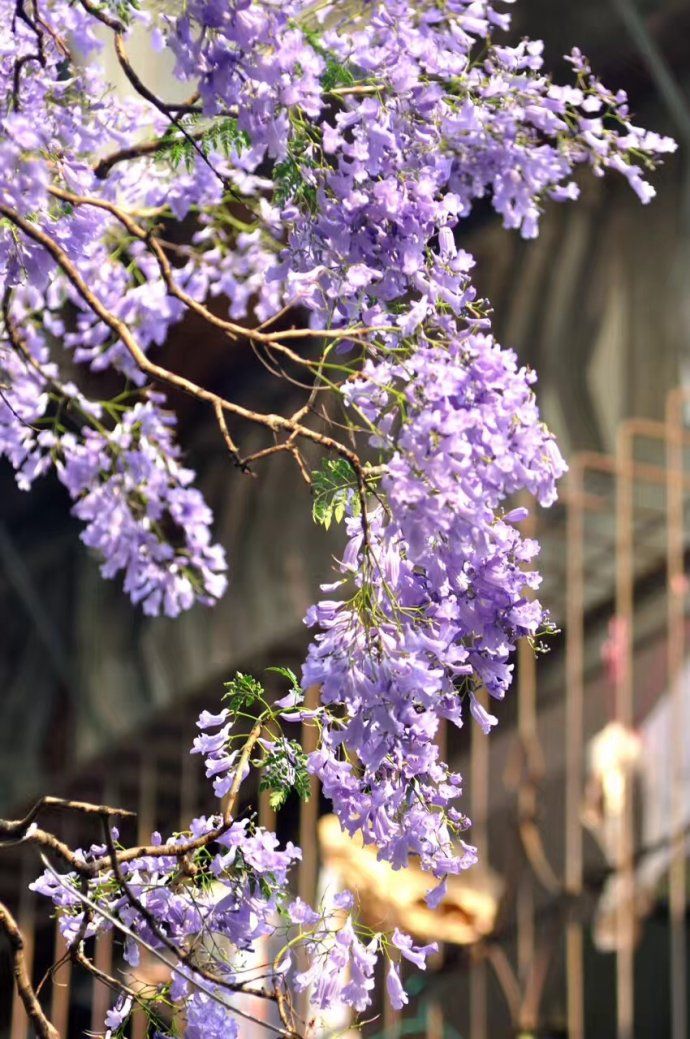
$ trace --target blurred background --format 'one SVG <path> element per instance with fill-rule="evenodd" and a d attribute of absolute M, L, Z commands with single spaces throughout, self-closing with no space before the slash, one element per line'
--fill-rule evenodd
<path fill-rule="evenodd" d="M 520 0 L 514 10 L 514 32 L 545 39 L 548 68 L 563 74 L 561 55 L 577 43 L 608 87 L 626 89 L 642 126 L 677 137 L 681 149 L 653 179 L 659 197 L 644 209 L 622 182 L 583 178 L 580 203 L 549 208 L 538 242 L 521 242 L 481 207 L 466 225 L 463 245 L 477 256 L 476 284 L 494 305 L 496 336 L 538 371 L 540 405 L 571 466 L 558 506 L 533 518 L 533 532 L 542 542 L 543 599 L 561 630 L 547 656 L 536 660 L 528 646 L 519 650 L 514 689 L 497 711 L 501 725 L 488 740 L 478 731 L 447 732 L 448 753 L 465 776 L 465 803 L 482 864 L 454 882 L 435 917 L 424 908 L 425 880 L 413 870 L 392 874 L 338 830 L 317 793 L 303 810 L 292 804 L 276 823 L 280 838 L 300 840 L 305 854 L 295 885 L 306 899 L 326 884 L 357 887 L 365 916 L 443 943 L 430 971 L 411 979 L 412 998 L 404 1016 L 383 1010 L 364 1030 L 376 1038 L 501 1039 L 513 1036 L 686 1039 L 688 1033 L 687 838 L 690 821 L 690 642 L 687 575 L 690 549 L 690 4 L 682 0 Z M 308 639 L 302 618 L 339 542 L 312 526 L 309 497 L 281 456 L 267 462 L 255 481 L 234 471 L 213 425 L 193 401 L 178 400 L 182 430 L 232 564 L 231 591 L 214 611 L 198 609 L 174 622 L 142 618 L 112 583 L 104 582 L 78 538 L 62 488 L 44 479 L 29 496 L 18 492 L 8 467 L 0 470 L 0 617 L 0 816 L 18 817 L 37 793 L 70 794 L 138 809 L 138 836 L 174 829 L 214 806 L 196 759 L 188 754 L 196 712 L 219 701 L 223 683 L 237 669 L 258 674 L 269 664 L 301 665 Z M 289 405 L 289 392 L 245 357 L 217 350 L 209 331 L 191 319 L 175 330 L 168 345 L 171 366 L 184 365 L 196 379 L 278 411 Z M 19 915 L 37 981 L 63 952 L 48 911 L 26 888 L 39 870 L 35 857 L 9 847 L 0 854 L 0 895 Z M 68 961 L 43 984 L 42 995 L 64 1037 L 101 1030 L 109 992 L 70 972 Z M 8 956 L 0 948 L 0 1037 L 28 1039 L 32 1030 L 12 998 Z M 170 74 L 143 42 L 131 52 L 135 65 L 165 93 Z M 117 968 L 118 949 L 104 937 L 96 962 Z M 254 798 L 263 822 L 273 823 L 267 804 Z M 64 834 L 76 844 L 93 836 L 82 831 Z M 334 1016 L 331 1031 L 341 1033 L 349 1021 Z M 143 1039 L 145 1024 L 137 1020 L 132 1039 Z"/>

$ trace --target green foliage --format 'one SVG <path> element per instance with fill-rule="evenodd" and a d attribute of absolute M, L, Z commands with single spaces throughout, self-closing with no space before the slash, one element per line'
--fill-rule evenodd
<path fill-rule="evenodd" d="M 115 15 L 123 24 L 128 25 L 130 24 L 135 12 L 138 12 L 141 8 L 140 0 L 105 0 L 105 2 L 95 4 L 96 9 L 107 15 Z"/>
<path fill-rule="evenodd" d="M 274 202 L 280 206 L 292 200 L 313 212 L 316 208 L 316 188 L 305 176 L 305 170 L 314 167 L 314 149 L 319 139 L 318 133 L 306 123 L 298 121 L 294 128 L 294 133 L 288 143 L 288 153 L 285 158 L 275 164 L 272 175 L 274 184 Z"/>
<path fill-rule="evenodd" d="M 236 711 L 251 707 L 259 700 L 263 699 L 264 690 L 261 684 L 252 676 L 237 672 L 235 676 L 231 681 L 224 683 L 225 693 L 222 699 L 227 701 L 231 710 Z"/>
<path fill-rule="evenodd" d="M 295 195 L 303 181 L 301 168 L 297 160 L 291 156 L 275 164 L 273 178 L 275 186 L 274 195 L 276 203 L 283 204 Z"/>
<path fill-rule="evenodd" d="M 213 862 L 214 856 L 210 850 L 206 847 L 202 847 L 193 854 L 193 860 L 196 870 L 193 880 L 194 886 L 201 891 L 210 891 L 216 882 L 216 878 L 211 868 Z"/>
<path fill-rule="evenodd" d="M 321 83 L 325 91 L 330 91 L 337 87 L 348 87 L 354 85 L 356 81 L 355 77 L 349 68 L 341 63 L 329 53 L 326 57 L 326 67 L 321 77 Z"/>
<path fill-rule="evenodd" d="M 324 59 L 326 66 L 321 76 L 321 83 L 325 92 L 339 86 L 351 86 L 357 81 L 349 67 L 341 63 L 335 54 L 323 45 L 319 33 L 315 30 L 309 29 L 302 25 L 300 28 L 312 49 Z"/>
<path fill-rule="evenodd" d="M 283 666 L 273 666 L 266 669 L 268 672 L 275 673 L 286 679 L 290 683 L 291 691 L 297 692 L 301 692 L 301 687 L 297 677 L 293 670 L 291 668 Z"/>
<path fill-rule="evenodd" d="M 261 777 L 258 790 L 270 790 L 269 802 L 272 809 L 279 810 L 284 804 L 293 789 L 301 799 L 307 801 L 310 795 L 310 778 L 307 769 L 307 758 L 301 746 L 297 741 L 280 738 L 270 745 L 266 752 L 266 756 L 261 763 Z"/>
<path fill-rule="evenodd" d="M 273 175 L 274 187 L 274 200 L 277 205 L 283 205 L 291 200 L 304 205 L 313 212 L 316 206 L 316 188 L 306 180 L 303 174 L 304 165 L 296 158 L 290 156 L 275 165 Z"/>
<path fill-rule="evenodd" d="M 227 157 L 235 150 L 240 153 L 250 145 L 250 139 L 246 131 L 239 129 L 237 119 L 233 117 L 224 117 L 215 120 L 204 134 L 202 138 L 202 143 L 205 148 L 219 151 Z"/>
<path fill-rule="evenodd" d="M 171 125 L 159 141 L 160 145 L 156 153 L 157 160 L 167 162 L 175 171 L 183 164 L 187 172 L 191 171 L 200 151 L 206 156 L 212 151 L 220 152 L 226 159 L 234 152 L 241 153 L 250 143 L 249 137 L 245 131 L 239 129 L 237 119 L 233 117 L 224 117 L 215 119 L 207 126 L 200 125 L 199 117 L 188 117 L 183 124 L 186 134 L 177 126 Z"/>
<path fill-rule="evenodd" d="M 334 519 L 337 524 L 343 521 L 349 505 L 354 515 L 360 515 L 360 502 L 356 493 L 357 487 L 356 475 L 347 461 L 341 458 L 327 459 L 321 469 L 312 473 L 312 486 L 313 500 L 312 513 L 314 521 L 329 529 Z"/>
<path fill-rule="evenodd" d="M 140 0 L 118 0 L 114 5 L 119 17 L 128 24 L 131 20 L 135 12 L 138 12 L 141 8 Z"/>
<path fill-rule="evenodd" d="M 327 57 L 329 53 L 327 49 L 323 44 L 319 32 L 295 21 L 291 21 L 291 28 L 298 28 L 302 33 L 309 44 L 316 53 L 323 57 Z"/>
<path fill-rule="evenodd" d="M 316 188 L 305 175 L 305 170 L 315 167 L 314 154 L 320 146 L 320 134 L 306 122 L 298 120 L 293 127 L 294 132 L 288 143 L 288 155 L 282 160 L 276 163 L 273 171 L 274 191 L 274 200 L 277 205 L 283 205 L 290 200 L 314 212 L 317 204 Z M 324 47 L 317 32 L 301 26 L 301 30 L 305 35 L 311 47 L 324 59 L 325 67 L 321 77 L 321 83 L 325 91 L 332 90 L 337 87 L 354 85 L 356 81 L 355 77 L 349 67 L 341 63 L 333 53 Z"/>

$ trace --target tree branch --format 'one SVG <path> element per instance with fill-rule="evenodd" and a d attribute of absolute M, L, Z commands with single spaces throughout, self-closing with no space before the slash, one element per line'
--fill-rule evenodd
<path fill-rule="evenodd" d="M 16 820 L 0 820 L 0 837 L 23 837 L 31 823 L 35 820 L 42 809 L 59 809 L 97 817 L 123 817 L 136 818 L 136 813 L 124 809 L 49 796 L 45 796 L 38 799 L 22 819 Z"/>
<path fill-rule="evenodd" d="M 27 1014 L 33 1025 L 40 1039 L 60 1039 L 59 1033 L 44 1013 L 35 992 L 28 972 L 24 955 L 24 941 L 18 924 L 6 906 L 0 902 L 0 928 L 8 938 L 11 952 L 13 975 L 17 991 Z"/>
<path fill-rule="evenodd" d="M 154 138 L 135 145 L 112 152 L 101 159 L 93 166 L 93 172 L 97 179 L 102 180 L 106 178 L 113 167 L 121 162 L 154 155 L 164 150 L 169 146 L 169 142 L 160 138 Z M 189 131 L 189 136 L 195 139 L 202 137 L 204 130 Z"/>
<path fill-rule="evenodd" d="M 362 510 L 361 516 L 365 550 L 370 557 L 372 553 L 366 504 L 367 484 L 365 473 L 358 454 L 335 439 L 285 417 L 272 413 L 262 414 L 230 401 L 182 376 L 155 363 L 148 358 L 125 322 L 110 311 L 87 285 L 76 266 L 61 246 L 43 230 L 24 218 L 4 203 L 0 203 L 0 214 L 4 216 L 29 238 L 43 247 L 54 259 L 87 305 L 118 337 L 142 372 L 160 382 L 174 387 L 184 393 L 253 423 L 261 425 L 275 432 L 283 430 L 293 433 L 339 455 L 349 463 L 355 475 Z M 342 332 L 317 331 L 315 335 L 339 338 L 355 338 L 349 329 Z M 277 337 L 238 327 L 245 334 L 263 341 L 273 342 Z M 207 310 L 203 306 L 194 302 L 194 309 Z M 223 320 L 213 317 L 213 324 Z M 282 338 L 291 333 L 279 333 Z"/>

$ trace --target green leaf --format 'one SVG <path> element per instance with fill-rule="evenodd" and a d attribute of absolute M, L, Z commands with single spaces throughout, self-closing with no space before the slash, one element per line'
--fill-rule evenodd
<path fill-rule="evenodd" d="M 263 686 L 252 676 L 237 672 L 235 676 L 231 681 L 224 683 L 225 693 L 222 699 L 227 700 L 232 710 L 240 710 L 244 708 L 253 706 L 264 694 Z"/>
<path fill-rule="evenodd" d="M 229 157 L 234 150 L 241 154 L 243 149 L 249 146 L 250 142 L 248 134 L 244 131 L 239 129 L 237 119 L 233 117 L 223 117 L 215 120 L 201 138 L 201 144 L 206 149 L 213 149 L 221 152 L 225 157 Z"/>
<path fill-rule="evenodd" d="M 312 486 L 313 500 L 312 513 L 314 521 L 329 529 L 333 521 L 340 524 L 350 509 L 353 515 L 359 515 L 360 503 L 357 493 L 357 480 L 353 469 L 345 459 L 336 459 L 327 459 L 321 469 L 312 473 Z"/>
<path fill-rule="evenodd" d="M 296 741 L 280 737 L 266 751 L 266 756 L 261 764 L 261 776 L 259 784 L 259 791 L 270 790 L 269 803 L 272 809 L 276 811 L 283 807 L 289 795 L 293 791 L 303 800 L 308 800 L 310 793 L 310 778 L 307 769 L 307 758 L 300 744 Z"/>
<path fill-rule="evenodd" d="M 277 674 L 286 679 L 290 683 L 292 691 L 293 690 L 301 691 L 301 687 L 296 675 L 291 668 L 282 666 L 273 666 L 266 668 L 266 671 Z"/>
<path fill-rule="evenodd" d="M 226 159 L 234 153 L 240 154 L 251 143 L 248 134 L 239 128 L 236 117 L 220 117 L 212 119 L 205 127 L 194 112 L 184 119 L 180 126 L 171 124 L 159 140 L 159 147 L 155 154 L 156 160 L 168 163 L 175 171 L 182 163 L 188 171 L 192 171 L 200 150 L 205 156 L 211 151 L 219 151 Z"/>
<path fill-rule="evenodd" d="M 282 808 L 287 798 L 289 792 L 286 788 L 273 790 L 269 793 L 269 805 L 272 810 L 277 811 Z"/>
<path fill-rule="evenodd" d="M 139 0 L 106 0 L 106 2 L 97 4 L 96 9 L 102 11 L 107 14 L 113 13 L 126 25 L 130 24 L 135 12 L 139 11 L 141 7 Z"/>
<path fill-rule="evenodd" d="M 315 30 L 300 26 L 301 31 L 309 44 L 315 52 L 325 59 L 325 68 L 321 78 L 321 85 L 326 92 L 337 86 L 352 86 L 356 81 L 354 74 L 348 66 L 341 63 L 336 55 L 324 45 L 319 33 Z"/>
<path fill-rule="evenodd" d="M 335 58 L 329 55 L 326 59 L 326 67 L 321 77 L 321 83 L 324 91 L 329 91 L 337 87 L 354 85 L 356 81 L 355 77 L 349 68 L 341 63 Z"/>
<path fill-rule="evenodd" d="M 317 194 L 315 185 L 304 176 L 306 170 L 314 167 L 313 151 L 314 141 L 306 128 L 298 127 L 288 141 L 288 152 L 287 157 L 274 165 L 272 176 L 274 187 L 274 202 L 281 206 L 290 200 L 312 211 L 316 208 Z"/>

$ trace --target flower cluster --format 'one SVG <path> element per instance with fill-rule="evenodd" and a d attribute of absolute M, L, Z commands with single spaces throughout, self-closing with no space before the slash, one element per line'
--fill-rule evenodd
<path fill-rule="evenodd" d="M 468 822 L 456 805 L 462 779 L 441 758 L 437 737 L 442 719 L 461 726 L 468 712 L 486 732 L 496 723 L 477 690 L 502 698 L 511 682 L 511 657 L 519 638 L 537 641 L 550 622 L 536 598 L 535 544 L 518 530 L 525 512 L 512 501 L 524 491 L 548 506 L 565 465 L 535 405 L 534 377 L 492 339 L 488 311 L 471 284 L 472 257 L 460 247 L 463 222 L 484 198 L 508 227 L 533 238 L 546 204 L 576 199 L 578 168 L 621 175 L 644 203 L 654 195 L 645 175 L 674 143 L 634 125 L 624 94 L 606 90 L 577 50 L 570 55 L 573 82 L 560 86 L 545 72 L 540 42 L 500 43 L 509 20 L 501 0 L 370 0 L 360 5 L 306 0 L 190 0 L 173 15 L 133 1 L 42 0 L 30 10 L 26 0 L 0 0 L 0 449 L 24 489 L 50 470 L 60 479 L 106 578 L 122 574 L 126 593 L 148 613 L 174 615 L 198 602 L 210 604 L 225 591 L 225 557 L 211 537 L 212 517 L 183 458 L 164 396 L 145 386 L 149 376 L 210 403 L 235 460 L 245 467 L 225 413 L 263 425 L 275 439 L 257 456 L 289 449 L 320 496 L 315 518 L 346 519 L 347 543 L 326 596 L 306 616 L 314 632 L 300 683 L 320 687 L 321 703 L 307 711 L 299 683 L 275 706 L 246 675 L 232 683 L 228 708 L 201 716 L 193 751 L 202 755 L 224 815 L 193 820 L 189 831 L 122 858 L 118 876 L 110 844 L 77 854 L 87 880 L 88 905 L 78 877 L 48 870 L 35 887 L 56 903 L 67 940 L 74 943 L 106 926 L 120 928 L 130 963 L 141 945 L 178 956 L 167 997 L 185 1010 L 187 1037 L 236 1035 L 241 959 L 277 937 L 285 942 L 271 972 L 277 1004 L 287 978 L 320 1012 L 341 1001 L 361 1012 L 370 1004 L 377 960 L 396 952 L 422 967 L 427 949 L 358 928 L 347 899 L 319 911 L 289 896 L 289 868 L 300 852 L 234 811 L 238 790 L 253 767 L 276 809 L 292 794 L 307 797 L 315 774 L 347 832 L 358 833 L 397 869 L 414 858 L 438 880 L 428 903 L 443 899 L 445 877 L 474 863 L 476 850 L 462 839 Z M 248 338 L 267 367 L 306 388 L 305 416 L 316 398 L 345 417 L 351 436 L 341 442 L 273 413 L 264 416 L 168 370 L 162 356 L 169 330 L 192 310 L 237 343 Z M 128 33 L 135 22 L 150 32 L 152 45 L 169 49 L 189 100 L 178 105 L 156 97 L 127 59 Z M 98 54 L 104 32 L 111 32 L 133 94 L 121 99 L 103 80 Z M 309 756 L 281 730 L 283 721 L 312 722 L 318 729 L 318 746 Z M 311 349 L 295 350 L 296 331 L 268 333 L 291 308 L 304 316 Z M 330 448 L 327 471 L 306 472 L 299 436 Z M 126 991 L 105 1024 L 120 1035 L 133 1008 Z M 386 985 L 394 1007 L 407 1001 L 393 960 Z M 304 946 L 309 965 L 292 963 L 293 941 Z M 251 737 L 237 732 L 248 714 L 259 719 Z"/>
<path fill-rule="evenodd" d="M 109 433 L 87 429 L 80 440 L 66 433 L 59 443 L 64 460 L 58 462 L 58 475 L 76 503 L 73 512 L 86 526 L 81 539 L 105 560 L 101 570 L 106 578 L 124 569 L 124 586 L 133 602 L 142 602 L 145 613 L 173 616 L 190 607 L 195 599 L 209 603 L 223 595 L 226 586 L 224 551 L 210 540 L 211 513 L 198 490 L 191 486 L 195 473 L 180 464 L 180 451 L 172 437 L 173 418 L 161 411 L 160 401 L 153 396 L 129 409 Z"/>
<path fill-rule="evenodd" d="M 296 991 L 310 990 L 312 1006 L 324 1011 L 339 1003 L 352 1007 L 358 1013 L 370 1007 L 375 981 L 375 972 L 382 945 L 388 940 L 381 934 L 375 934 L 365 942 L 357 933 L 349 916 L 335 930 L 332 920 L 327 920 L 300 902 L 287 907 L 292 922 L 308 926 L 305 947 L 311 961 L 308 968 L 294 977 Z M 411 938 L 395 929 L 389 943 L 421 969 L 426 969 L 426 958 L 438 949 L 435 943 L 422 947 L 414 947 Z M 400 1009 L 407 1000 L 395 962 L 390 959 L 387 974 L 398 982 L 394 989 L 389 982 L 389 997 L 394 1009 Z M 352 897 L 346 893 L 333 899 L 332 910 L 349 910 L 352 906 Z"/>
<path fill-rule="evenodd" d="M 61 379 L 54 343 L 60 341 L 72 350 L 75 362 L 89 364 L 96 372 L 115 370 L 137 385 L 145 379 L 109 326 L 95 316 L 75 287 L 42 248 L 4 219 L 0 226 L 0 265 L 4 297 L 0 360 L 4 389 L 0 403 L 0 452 L 15 468 L 19 486 L 26 490 L 36 478 L 54 469 L 75 503 L 73 512 L 85 525 L 83 540 L 101 560 L 104 577 L 123 572 L 126 593 L 148 613 L 175 616 L 198 601 L 209 605 L 222 595 L 226 585 L 223 549 L 212 544 L 210 511 L 193 484 L 195 472 L 180 465 L 181 451 L 174 441 L 174 418 L 165 411 L 162 394 L 140 397 L 125 392 L 112 401 L 91 400 L 71 379 Z M 143 121 L 162 132 L 161 124 L 137 98 L 119 101 L 95 67 L 78 67 L 69 48 L 86 55 L 98 48 L 97 22 L 77 5 L 55 3 L 46 14 L 56 30 L 53 34 L 17 15 L 15 3 L 1 4 L 0 85 L 3 116 L 0 120 L 0 203 L 51 232 L 90 289 L 137 333 L 142 348 L 163 342 L 170 324 L 182 317 L 184 306 L 168 294 L 157 267 L 139 242 L 123 242 L 112 214 L 96 205 L 73 207 L 54 193 L 67 190 L 90 197 L 98 183 L 93 163 L 104 147 L 120 147 L 133 126 Z M 168 172 L 162 168 L 153 170 L 143 189 L 123 166 L 104 183 L 98 199 L 158 206 L 170 195 Z M 223 192 L 205 168 L 198 175 L 182 177 L 177 190 L 218 201 Z M 203 298 L 208 287 L 193 260 L 180 271 L 180 282 L 190 294 Z M 34 65 L 41 75 L 28 74 Z"/>
<path fill-rule="evenodd" d="M 444 14 L 401 1 L 369 4 L 365 17 L 343 17 L 332 26 L 325 11 L 321 32 L 290 30 L 285 60 L 310 69 L 325 56 L 320 105 L 313 97 L 313 76 L 291 78 L 290 94 L 313 121 L 286 117 L 281 91 L 275 88 L 262 107 L 262 127 L 251 124 L 252 150 L 243 160 L 252 164 L 275 154 L 273 208 L 266 230 L 263 262 L 256 238 L 247 239 L 227 262 L 240 274 L 248 253 L 269 268 L 268 282 L 260 292 L 260 305 L 275 297 L 276 279 L 286 300 L 300 300 L 316 312 L 315 323 L 363 321 L 372 326 L 389 323 L 391 309 L 412 295 L 418 301 L 407 321 L 417 322 L 442 305 L 461 316 L 468 299 L 468 256 L 443 247 L 451 232 L 471 211 L 476 200 L 487 196 L 507 227 L 535 237 L 545 200 L 574 200 L 579 193 L 573 175 L 578 165 L 589 164 L 596 176 L 611 168 L 624 176 L 645 203 L 654 195 L 639 163 L 674 148 L 674 143 L 631 124 L 624 93 L 612 94 L 600 84 L 577 51 L 572 56 L 578 84 L 561 88 L 542 72 L 542 44 L 524 41 L 514 48 L 487 44 L 481 60 L 474 53 L 478 41 L 485 43 L 491 27 L 508 21 L 489 4 L 465 0 L 447 5 Z M 222 68 L 232 67 L 236 89 L 215 88 L 212 75 L 205 80 L 207 106 L 237 101 L 240 118 L 251 120 L 242 104 L 246 93 L 269 95 L 268 84 L 281 77 L 283 48 L 275 45 L 282 23 L 294 24 L 299 4 L 280 5 L 280 15 L 268 4 L 260 17 L 252 4 L 236 3 L 223 15 L 228 32 L 255 14 L 254 30 L 261 18 L 270 21 L 272 36 L 252 35 L 250 50 L 240 58 L 226 42 Z M 214 6 L 199 2 L 182 21 L 196 23 L 195 45 L 187 44 L 178 57 L 178 72 L 193 79 L 201 56 L 213 70 L 219 37 L 202 30 L 217 24 Z M 278 262 L 271 264 L 277 242 L 288 238 Z M 275 53 L 281 55 L 269 76 L 265 68 Z M 276 125 L 281 130 L 279 145 L 274 143 Z"/>
<path fill-rule="evenodd" d="M 14 376 L 11 387 L 0 403 L 0 451 L 14 464 L 20 486 L 27 488 L 52 466 L 74 502 L 73 514 L 85 524 L 81 540 L 102 560 L 101 572 L 107 579 L 123 571 L 125 592 L 149 614 L 174 617 L 197 601 L 210 604 L 223 595 L 226 585 L 224 549 L 211 541 L 211 512 L 193 483 L 196 473 L 182 465 L 180 449 L 173 439 L 174 416 L 162 409 L 163 399 L 154 394 L 126 409 L 106 428 L 103 407 L 94 407 L 74 386 L 54 385 L 51 365 L 37 369 L 6 349 L 4 370 Z M 45 421 L 56 396 L 77 419 L 77 432 Z"/>
<path fill-rule="evenodd" d="M 181 78 L 197 82 L 205 113 L 214 114 L 236 111 L 239 129 L 246 134 L 252 146 L 251 163 L 257 165 L 265 157 L 281 160 L 287 155 L 293 115 L 297 110 L 311 118 L 318 117 L 324 104 L 322 77 L 326 62 L 295 22 L 307 5 L 293 0 L 283 3 L 252 3 L 245 0 L 234 0 L 227 4 L 198 0 L 191 0 L 178 18 L 167 18 L 166 41 L 177 59 L 176 71 Z"/>
<path fill-rule="evenodd" d="M 76 945 L 95 934 L 111 930 L 124 936 L 124 959 L 131 968 L 137 968 L 143 948 L 159 953 L 170 966 L 170 980 L 152 999 L 138 998 L 154 1022 L 162 1007 L 172 1002 L 185 1017 L 185 1039 L 210 1036 L 222 1039 L 237 1034 L 238 999 L 247 994 L 266 999 L 290 981 L 297 992 L 309 992 L 311 1006 L 322 1012 L 343 1004 L 360 1013 L 372 1004 L 376 964 L 394 950 L 423 969 L 435 946 L 416 947 L 409 936 L 395 930 L 391 936 L 363 930 L 353 919 L 354 897 L 347 891 L 325 899 L 318 909 L 290 896 L 288 879 L 291 867 L 302 855 L 290 841 L 282 849 L 274 833 L 255 825 L 251 819 L 225 815 L 195 818 L 187 831 L 164 840 L 154 832 L 150 847 L 121 862 L 118 829 L 110 829 L 107 841 L 73 853 L 80 866 L 91 867 L 96 875 L 85 883 L 76 872 L 61 874 L 49 867 L 30 887 L 51 900 L 58 910 L 61 932 L 69 945 Z M 226 753 L 235 738 L 248 746 L 246 735 L 231 733 L 240 713 L 236 708 L 226 708 L 214 715 L 204 710 L 197 723 L 202 734 L 195 739 L 191 752 L 204 755 L 209 777 L 219 770 L 219 761 L 236 762 L 238 752 Z M 125 991 L 105 1018 L 106 1029 L 114 1034 L 124 1027 L 136 1006 L 131 994 Z M 272 964 L 258 973 L 267 984 L 258 989 L 252 973 L 252 956 L 261 942 L 263 949 L 274 949 Z M 236 691 L 252 689 L 263 699 L 260 685 L 240 675 L 230 686 Z M 279 706 L 259 715 L 269 732 L 277 723 Z M 407 999 L 399 980 L 391 999 L 396 1007 Z M 263 749 L 280 744 L 281 740 L 263 740 Z"/>
<path fill-rule="evenodd" d="M 475 696 L 478 684 L 500 699 L 511 681 L 510 657 L 520 637 L 536 638 L 549 622 L 539 602 L 526 596 L 527 586 L 536 587 L 539 575 L 527 568 L 538 546 L 520 535 L 513 523 L 525 517 L 524 509 L 501 512 L 505 500 L 520 490 L 532 491 L 545 505 L 553 501 L 555 481 L 565 467 L 552 439 L 539 422 L 529 373 L 518 368 L 514 355 L 499 348 L 487 334 L 472 329 L 457 335 L 442 327 L 406 357 L 368 362 L 363 377 L 351 386 L 347 400 L 377 429 L 376 440 L 391 451 L 382 484 L 387 508 L 371 514 L 367 541 L 358 520 L 350 520 L 351 539 L 339 565 L 351 597 L 321 602 L 307 617 L 308 624 L 324 629 L 313 642 L 303 675 L 304 684 L 318 684 L 332 717 L 310 762 L 349 831 L 361 830 L 395 866 L 405 866 L 412 853 L 439 876 L 473 864 L 473 849 L 450 840 L 463 821 L 451 804 L 460 792 L 460 779 L 440 763 L 436 738 L 440 718 L 462 725 L 464 703 L 486 732 L 496 722 Z M 405 422 L 381 434 L 394 396 L 405 401 Z"/>
<path fill-rule="evenodd" d="M 192 301 L 224 293 L 234 318 L 253 311 L 264 321 L 289 302 L 308 306 L 314 328 L 361 323 L 374 330 L 394 323 L 408 337 L 447 309 L 462 323 L 473 298 L 469 255 L 455 248 L 453 233 L 478 198 L 488 195 L 507 226 L 535 235 L 544 200 L 575 198 L 574 169 L 588 163 L 597 175 L 610 168 L 624 175 L 645 202 L 652 196 L 640 165 L 674 145 L 633 125 L 623 96 L 602 88 L 578 51 L 572 54 L 576 85 L 560 88 L 542 70 L 541 45 L 525 41 L 512 48 L 488 42 L 490 33 L 508 25 L 499 3 L 455 0 L 440 13 L 421 4 L 375 2 L 359 13 L 294 0 L 278 4 L 268 0 L 194 1 L 178 16 L 153 15 L 119 4 L 116 25 L 150 22 L 154 41 L 174 53 L 177 73 L 199 96 L 199 111 L 171 119 L 144 94 L 120 98 L 105 84 L 97 61 L 78 62 L 99 49 L 98 12 L 63 0 L 48 0 L 40 24 L 18 16 L 13 0 L 4 0 L 0 57 L 1 132 L 0 202 L 51 235 L 113 320 L 126 323 L 143 352 L 160 345 Z M 53 356 L 56 337 L 69 347 L 76 362 L 99 372 L 116 370 L 138 385 L 145 378 L 130 351 L 52 253 L 6 218 L 0 225 L 0 265 L 5 296 L 5 321 L 24 325 L 25 355 L 2 363 L 9 381 L 0 417 L 0 449 L 16 467 L 25 487 L 28 455 L 33 477 L 59 463 L 60 450 L 32 450 L 32 426 L 55 434 L 56 416 L 46 402 L 58 379 Z M 168 594 L 149 594 L 138 575 L 130 580 L 120 537 L 92 532 L 108 574 L 124 570 L 127 590 L 150 611 L 174 611 L 215 598 L 223 584 L 202 579 Z M 192 244 L 175 263 L 176 294 L 147 245 L 146 232 L 160 216 L 177 221 L 195 214 Z M 161 142 L 153 151 L 128 148 L 130 127 L 145 125 Z M 144 222 L 140 235 L 119 219 L 114 206 Z M 228 196 L 245 207 L 241 219 L 227 211 Z M 112 430 L 100 438 L 106 468 Z M 90 453 L 97 439 L 76 432 Z M 3 339 L 3 357 L 17 345 Z M 372 332 L 371 354 L 381 346 Z"/>

